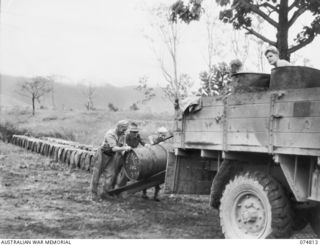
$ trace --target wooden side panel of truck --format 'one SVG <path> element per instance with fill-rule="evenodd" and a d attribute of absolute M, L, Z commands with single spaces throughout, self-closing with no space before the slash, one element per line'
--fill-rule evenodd
<path fill-rule="evenodd" d="M 192 149 L 226 151 L 241 151 L 256 152 L 274 154 L 288 154 L 320 156 L 320 88 L 310 88 L 306 89 L 273 91 L 255 93 L 249 93 L 232 95 L 224 99 L 216 97 L 206 97 L 202 98 L 202 109 L 193 113 L 186 113 L 182 120 L 180 131 L 175 133 L 174 147 L 178 149 Z"/>

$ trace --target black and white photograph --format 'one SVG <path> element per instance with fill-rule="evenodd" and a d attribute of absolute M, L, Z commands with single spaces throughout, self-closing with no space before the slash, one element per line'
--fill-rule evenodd
<path fill-rule="evenodd" d="M 147 244 L 153 243 L 142 239 L 156 239 L 159 244 L 175 244 L 180 241 L 158 241 L 165 239 L 210 239 L 206 243 L 240 243 L 229 239 L 271 239 L 272 243 L 280 243 L 282 239 L 295 245 L 318 244 L 320 235 L 320 0 L 25 0 L 0 0 L 0 245 L 36 244 L 41 245 L 73 245 L 117 243 Z"/>

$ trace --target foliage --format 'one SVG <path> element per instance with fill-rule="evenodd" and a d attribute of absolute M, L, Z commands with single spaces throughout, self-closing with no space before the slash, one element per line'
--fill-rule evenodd
<path fill-rule="evenodd" d="M 144 77 L 139 78 L 139 84 L 136 88 L 140 93 L 141 91 L 143 98 L 138 102 L 141 102 L 141 104 L 145 104 L 146 103 L 156 96 L 156 94 L 154 92 L 154 88 L 150 87 L 147 85 L 148 81 L 148 77 L 146 76 L 142 76 Z"/>
<path fill-rule="evenodd" d="M 51 76 L 47 76 L 48 83 L 51 85 L 51 92 L 50 90 L 51 98 L 52 108 L 54 109 L 56 108 L 55 101 L 55 84 L 57 80 L 58 80 L 60 76 L 56 75 L 49 75 Z"/>
<path fill-rule="evenodd" d="M 224 62 L 220 62 L 220 63 L 213 65 L 209 71 L 204 71 L 200 73 L 200 79 L 202 82 L 201 93 L 203 96 L 222 95 L 228 94 L 230 91 L 229 85 L 231 80 L 230 75 L 230 70 L 228 65 Z"/>
<path fill-rule="evenodd" d="M 136 111 L 140 109 L 139 108 L 136 103 L 134 103 L 128 108 L 132 111 Z"/>
<path fill-rule="evenodd" d="M 152 20 L 150 23 L 153 31 L 152 35 L 147 37 L 151 43 L 153 47 L 152 47 L 158 61 L 163 77 L 166 82 L 166 84 L 163 89 L 165 95 L 170 101 L 174 105 L 175 100 L 181 99 L 187 95 L 189 89 L 193 83 L 188 75 L 179 71 L 179 63 L 178 54 L 181 36 L 181 31 L 182 25 L 176 22 L 170 21 L 170 12 L 169 14 L 170 7 L 164 4 L 160 4 L 160 5 L 151 10 Z"/>
<path fill-rule="evenodd" d="M 177 79 L 177 83 L 168 83 L 163 89 L 164 92 L 166 96 L 170 101 L 174 103 L 175 99 L 183 99 L 188 96 L 190 89 L 193 85 L 194 83 L 191 78 L 188 74 L 181 74 L 178 80 Z"/>
<path fill-rule="evenodd" d="M 90 111 L 91 110 L 95 110 L 94 104 L 93 102 L 93 98 L 95 94 L 96 90 L 96 86 L 95 88 L 91 83 L 88 83 L 88 84 L 85 88 L 83 92 L 84 96 L 86 97 L 87 101 L 85 104 L 85 106 L 86 110 Z"/>
<path fill-rule="evenodd" d="M 119 109 L 112 103 L 108 103 L 108 107 L 110 111 L 117 112 Z"/>
<path fill-rule="evenodd" d="M 47 78 L 39 76 L 35 77 L 28 81 L 26 81 L 19 85 L 17 93 L 18 93 L 23 96 L 30 98 L 32 103 L 32 109 L 33 109 L 32 113 L 34 116 L 35 112 L 35 101 L 37 100 L 38 103 L 40 103 L 40 98 L 49 93 L 52 89 L 50 82 Z"/>
<path fill-rule="evenodd" d="M 6 121 L 0 121 L 0 140 L 4 141 L 5 142 L 10 142 L 13 135 L 16 134 L 20 134 L 27 135 L 27 131 L 26 129 L 22 129 L 17 126 L 17 125 L 12 122 Z"/>
<path fill-rule="evenodd" d="M 197 20 L 200 18 L 201 12 L 201 4 L 202 0 L 190 0 L 189 4 L 187 5 L 186 6 L 182 0 L 177 0 L 171 7 L 172 13 L 171 11 L 170 19 L 171 21 L 176 22 L 178 17 L 179 18 L 180 18 L 187 23 L 188 23 L 193 20 Z"/>
<path fill-rule="evenodd" d="M 169 129 L 172 129 L 172 125 L 173 115 L 169 113 L 156 113 L 141 111 L 119 111 L 115 112 L 107 110 L 103 110 L 89 111 L 85 110 L 81 111 L 73 110 L 75 111 L 45 110 L 40 112 L 33 117 L 32 116 L 16 109 L 11 111 L 2 111 L 2 116 L 0 119 L 0 135 L 2 135 L 4 139 L 8 139 L 13 134 L 26 134 L 37 137 L 48 136 L 60 138 L 68 140 L 74 140 L 81 143 L 93 145 L 100 145 L 104 135 L 107 130 L 113 128 L 119 120 L 126 119 L 136 122 L 141 128 L 141 136 L 146 137 L 154 133 L 158 127 L 163 126 Z"/>
<path fill-rule="evenodd" d="M 249 34 L 253 35 L 272 46 L 275 46 L 279 49 L 281 58 L 289 60 L 291 54 L 312 42 L 317 35 L 320 34 L 320 0 L 256 0 L 215 0 L 223 9 L 220 13 L 220 20 L 226 23 L 231 23 L 235 29 L 245 29 Z M 171 20 L 176 22 L 178 18 L 187 23 L 193 20 L 198 20 L 201 13 L 201 6 L 202 0 L 190 0 L 188 5 L 186 5 L 180 0 L 179 0 L 171 6 Z M 299 32 L 294 40 L 293 44 L 289 48 L 288 32 L 299 17 L 307 12 L 312 13 L 313 19 L 310 25 L 306 26 Z M 254 16 L 261 18 L 276 29 L 276 40 L 273 40 L 255 29 L 253 24 Z"/>

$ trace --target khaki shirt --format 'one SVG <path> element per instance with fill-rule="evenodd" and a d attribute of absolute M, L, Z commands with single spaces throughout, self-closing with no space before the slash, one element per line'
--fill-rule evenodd
<path fill-rule="evenodd" d="M 104 139 L 102 145 L 102 150 L 106 152 L 113 152 L 112 149 L 113 147 L 120 146 L 120 147 L 124 145 L 124 137 L 123 135 L 119 136 L 116 133 L 116 129 L 110 129 L 112 130 L 108 130 L 104 137 Z"/>

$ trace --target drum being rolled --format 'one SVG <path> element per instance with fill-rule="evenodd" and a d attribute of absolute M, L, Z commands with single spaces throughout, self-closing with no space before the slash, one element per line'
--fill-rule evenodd
<path fill-rule="evenodd" d="M 172 151 L 172 145 L 165 143 L 160 143 L 160 144 L 148 146 L 149 147 L 142 147 L 136 148 L 131 151 L 125 156 L 124 169 L 127 177 L 132 180 L 141 180 L 152 176 L 153 175 L 165 170 L 166 168 L 168 151 Z"/>

